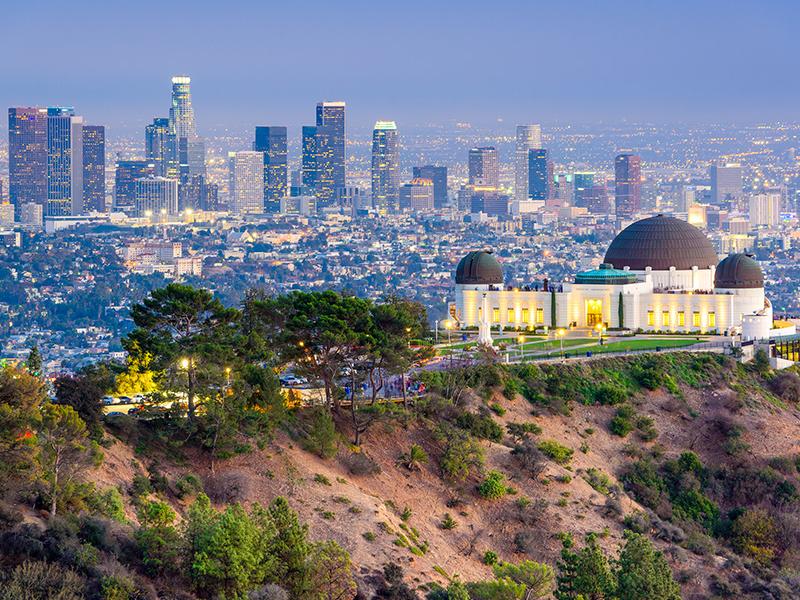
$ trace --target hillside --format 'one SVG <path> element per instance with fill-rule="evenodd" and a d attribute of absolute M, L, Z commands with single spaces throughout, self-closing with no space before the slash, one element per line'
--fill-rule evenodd
<path fill-rule="evenodd" d="M 351 554 L 362 598 L 372 598 L 384 565 L 395 563 L 403 567 L 407 583 L 423 596 L 433 581 L 445 585 L 452 576 L 468 582 L 492 578 L 492 569 L 483 562 L 487 550 L 496 553 L 501 561 L 533 560 L 556 566 L 565 532 L 581 545 L 587 533 L 596 532 L 601 547 L 614 557 L 624 541 L 623 532 L 628 527 L 648 535 L 665 554 L 685 597 L 797 598 L 800 557 L 796 456 L 800 456 L 800 414 L 796 404 L 800 378 L 792 371 L 774 373 L 764 366 L 744 366 L 720 355 L 677 353 L 624 359 L 607 359 L 567 366 L 477 367 L 465 372 L 426 374 L 430 392 L 408 414 L 378 420 L 364 435 L 359 449 L 352 448 L 349 414 L 343 410 L 336 420 L 341 437 L 335 457 L 325 458 L 303 449 L 308 413 L 295 415 L 260 449 L 255 447 L 212 465 L 206 452 L 190 445 L 176 446 L 166 437 L 154 437 L 152 424 L 119 423 L 108 431 L 104 462 L 88 476 L 99 489 L 122 489 L 127 517 L 135 523 L 134 477 L 145 475 L 161 484 L 160 496 L 184 517 L 192 495 L 179 498 L 177 482 L 188 474 L 196 474 L 216 505 L 234 502 L 267 504 L 281 495 L 309 526 L 311 539 L 334 539 Z M 443 475 L 442 457 L 457 430 L 473 432 L 485 452 L 485 465 L 473 468 L 463 480 Z M 489 501 L 476 491 L 486 472 L 504 473 L 510 493 Z M 571 458 L 557 462 L 534 449 L 546 440 L 571 451 Z M 416 443 L 430 459 L 412 471 L 398 461 Z M 151 589 L 173 598 L 174 583 L 153 578 Z M 515 442 L 506 429 L 514 424 L 531 423 Z M 762 518 L 753 531 L 744 530 L 744 513 Z M 24 509 L 27 521 L 41 520 L 36 513 Z M 451 529 L 442 527 L 447 514 L 455 521 Z M 443 423 L 449 423 L 446 436 L 439 435 Z"/>

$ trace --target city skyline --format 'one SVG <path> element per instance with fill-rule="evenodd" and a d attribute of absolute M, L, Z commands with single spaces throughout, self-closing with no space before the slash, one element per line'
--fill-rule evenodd
<path fill-rule="evenodd" d="M 199 135 L 222 128 L 243 128 L 263 122 L 278 122 L 294 129 L 307 122 L 304 106 L 313 101 L 342 99 L 348 103 L 350 125 L 366 129 L 377 119 L 393 119 L 402 127 L 463 120 L 486 124 L 567 121 L 751 121 L 800 118 L 795 99 L 800 86 L 791 76 L 793 65 L 788 48 L 800 9 L 790 2 L 774 1 L 758 6 L 740 2 L 671 3 L 667 6 L 639 6 L 616 2 L 574 2 L 556 7 L 535 3 L 503 2 L 485 10 L 451 10 L 447 5 L 412 3 L 399 13 L 383 7 L 311 5 L 306 13 L 295 8 L 240 2 L 219 12 L 204 2 L 159 9 L 159 26 L 192 32 L 185 37 L 165 36 L 153 40 L 135 33 L 146 29 L 154 13 L 148 0 L 132 8 L 95 12 L 86 0 L 78 0 L 65 13 L 49 1 L 38 2 L 36 31 L 44 40 L 69 27 L 92 29 L 93 35 L 64 37 L 59 53 L 73 57 L 70 69 L 52 70 L 49 44 L 29 49 L 30 9 L 15 5 L 4 9 L 9 21 L 21 24 L 4 33 L 0 47 L 8 57 L 25 47 L 27 60 L 5 63 L 0 103 L 6 106 L 76 106 L 86 118 L 120 132 L 138 131 L 163 111 L 164 82 L 174 74 L 191 74 Z M 364 36 L 377 25 L 385 29 L 380 53 L 368 52 Z M 306 66 L 327 50 L 333 56 L 309 77 Z M 533 40 L 553 59 L 531 62 Z M 270 37 L 259 33 L 262 22 L 271 22 Z M 374 73 L 393 73 L 375 85 Z M 127 25 L 123 32 L 113 25 L 123 17 Z M 302 26 L 302 44 L 294 34 Z M 472 47 L 480 39 L 482 51 Z"/>

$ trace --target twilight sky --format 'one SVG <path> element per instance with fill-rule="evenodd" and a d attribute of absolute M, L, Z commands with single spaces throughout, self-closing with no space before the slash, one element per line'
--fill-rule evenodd
<path fill-rule="evenodd" d="M 237 130 L 257 124 L 283 124 L 293 127 L 312 120 L 317 100 L 346 99 L 351 127 L 368 127 L 378 118 L 395 119 L 402 125 L 463 121 L 487 124 L 502 118 L 509 126 L 516 122 L 587 122 L 632 120 L 709 122 L 732 121 L 800 120 L 800 88 L 796 41 L 800 24 L 800 3 L 795 0 L 557 0 L 366 1 L 118 0 L 31 1 L 2 3 L 0 18 L 0 106 L 70 104 L 90 122 L 107 124 L 118 131 L 139 131 L 153 116 L 167 116 L 171 74 L 186 73 L 193 77 L 193 98 L 200 131 L 228 126 Z"/>

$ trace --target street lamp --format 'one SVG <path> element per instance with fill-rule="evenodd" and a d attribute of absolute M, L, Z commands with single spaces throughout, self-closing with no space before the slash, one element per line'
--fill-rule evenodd
<path fill-rule="evenodd" d="M 525 339 L 524 335 L 519 335 L 517 339 L 519 350 L 520 357 L 521 361 L 524 355 L 524 350 L 523 346 Z"/>
<path fill-rule="evenodd" d="M 566 332 L 563 328 L 559 328 L 556 333 L 560 341 L 560 350 L 561 356 L 563 359 L 564 354 L 563 345 L 563 338 Z"/>
<path fill-rule="evenodd" d="M 188 370 L 191 365 L 191 361 L 188 357 L 185 357 L 181 358 L 179 364 L 181 369 Z"/>

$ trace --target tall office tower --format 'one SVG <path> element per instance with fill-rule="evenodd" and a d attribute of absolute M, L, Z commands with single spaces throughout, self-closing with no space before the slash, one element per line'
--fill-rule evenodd
<path fill-rule="evenodd" d="M 149 176 L 135 180 L 135 217 L 149 217 L 159 215 L 174 215 L 178 213 L 178 180 L 155 176 Z"/>
<path fill-rule="evenodd" d="M 132 216 L 136 210 L 136 180 L 143 179 L 155 175 L 155 166 L 153 162 L 148 160 L 117 160 L 115 167 L 114 210 L 124 212 Z"/>
<path fill-rule="evenodd" d="M 571 204 L 574 199 L 574 183 L 572 174 L 568 173 L 560 173 L 552 179 L 554 188 L 551 191 L 551 196 L 567 204 Z"/>
<path fill-rule="evenodd" d="M 637 155 L 626 152 L 617 155 L 615 159 L 615 213 L 618 220 L 630 219 L 641 211 L 641 158 Z"/>
<path fill-rule="evenodd" d="M 176 136 L 181 183 L 187 182 L 192 175 L 206 175 L 205 162 L 205 145 L 203 140 L 197 135 L 194 111 L 191 98 L 191 78 L 187 76 L 174 76 L 172 80 L 172 101 L 169 116 L 170 131 Z"/>
<path fill-rule="evenodd" d="M 373 204 L 380 214 L 388 214 L 396 211 L 398 207 L 400 179 L 399 144 L 397 127 L 395 121 L 377 121 L 373 130 L 371 164 L 372 192 Z"/>
<path fill-rule="evenodd" d="M 155 165 L 155 175 L 175 179 L 179 177 L 178 143 L 176 134 L 171 129 L 169 119 L 165 118 L 154 118 L 153 123 L 146 126 L 145 131 L 145 157 Z"/>
<path fill-rule="evenodd" d="M 468 161 L 468 166 L 469 184 L 475 186 L 492 188 L 497 189 L 499 186 L 499 173 L 498 154 L 496 148 L 492 147 L 478 147 L 469 150 Z"/>
<path fill-rule="evenodd" d="M 528 199 L 535 200 L 546 200 L 550 198 L 551 194 L 551 187 L 553 180 L 552 162 L 548 158 L 548 151 L 545 149 L 530 149 L 528 152 L 528 165 L 527 172 L 529 181 L 526 186 Z"/>
<path fill-rule="evenodd" d="M 316 136 L 317 130 L 316 126 L 302 126 L 302 156 L 301 175 L 302 187 L 305 188 L 304 193 L 316 194 L 317 181 L 317 141 Z"/>
<path fill-rule="evenodd" d="M 280 200 L 288 194 L 287 184 L 288 176 L 287 151 L 287 128 L 279 126 L 258 126 L 255 130 L 254 150 L 263 153 L 264 158 L 263 175 L 263 197 L 265 210 L 269 213 L 280 213 Z"/>
<path fill-rule="evenodd" d="M 74 114 L 74 109 L 70 107 L 49 107 L 47 123 L 48 134 L 47 143 L 48 150 L 47 165 L 47 195 L 46 216 L 76 215 L 81 213 L 83 208 L 83 118 Z"/>
<path fill-rule="evenodd" d="M 208 183 L 203 175 L 193 175 L 187 183 L 179 185 L 179 197 L 178 208 L 180 212 L 188 209 L 195 210 L 204 210 L 213 211 L 222 210 L 218 200 L 218 188 L 217 184 Z"/>
<path fill-rule="evenodd" d="M 743 209 L 742 202 L 743 198 L 742 189 L 742 167 L 738 164 L 725 164 L 724 166 L 712 165 L 709 172 L 711 183 L 711 202 L 718 205 L 725 205 L 731 208 Z"/>
<path fill-rule="evenodd" d="M 574 193 L 574 205 L 578 207 L 588 207 L 591 202 L 592 196 L 592 191 L 595 184 L 595 172 L 576 172 L 573 177 Z"/>
<path fill-rule="evenodd" d="M 583 197 L 584 205 L 590 214 L 604 216 L 609 214 L 610 208 L 608 193 L 605 183 L 603 180 L 595 182 L 593 186 L 586 191 Z"/>
<path fill-rule="evenodd" d="M 541 130 L 541 126 L 537 124 L 531 125 L 518 125 L 516 129 L 515 177 L 515 190 L 514 199 L 518 202 L 525 201 L 530 198 L 529 189 L 529 150 L 542 149 Z"/>
<path fill-rule="evenodd" d="M 424 165 L 426 166 L 413 167 L 413 178 L 429 179 L 433 182 L 434 194 L 434 208 L 439 209 L 445 206 L 448 200 L 448 176 L 447 167 L 443 166 Z"/>
<path fill-rule="evenodd" d="M 11 203 L 15 205 L 18 214 L 22 204 L 33 203 L 45 206 L 47 197 L 47 109 L 36 107 L 15 107 L 8 110 L 9 141 L 9 198 Z"/>
<path fill-rule="evenodd" d="M 6 226 L 13 225 L 15 220 L 15 209 L 14 205 L 9 203 L 0 201 L 0 226 Z"/>
<path fill-rule="evenodd" d="M 264 188 L 263 183 L 264 161 L 263 153 L 254 151 L 229 152 L 229 211 L 234 214 L 264 214 Z"/>
<path fill-rule="evenodd" d="M 399 205 L 401 210 L 409 210 L 412 212 L 423 212 L 435 210 L 435 198 L 434 183 L 432 180 L 424 178 L 415 178 L 410 182 L 405 184 L 400 187 L 399 196 Z"/>
<path fill-rule="evenodd" d="M 324 207 L 333 203 L 339 190 L 345 187 L 346 183 L 345 166 L 345 102 L 319 102 L 316 108 L 316 168 L 317 172 L 316 191 L 319 206 Z"/>
<path fill-rule="evenodd" d="M 751 227 L 765 226 L 771 228 L 777 226 L 780 221 L 780 215 L 782 204 L 782 195 L 780 191 L 773 191 L 765 190 L 765 193 L 757 194 L 750 197 L 749 204 L 749 219 Z"/>
<path fill-rule="evenodd" d="M 105 161 L 105 126 L 85 125 L 83 129 L 83 212 L 93 211 L 105 212 L 106 206 Z"/>

